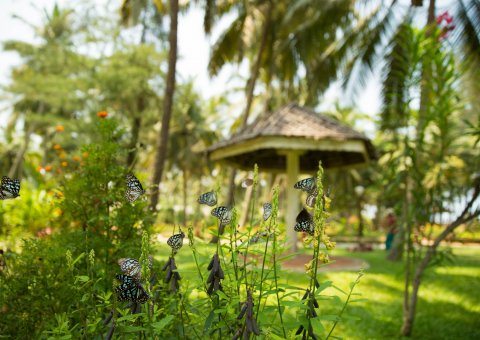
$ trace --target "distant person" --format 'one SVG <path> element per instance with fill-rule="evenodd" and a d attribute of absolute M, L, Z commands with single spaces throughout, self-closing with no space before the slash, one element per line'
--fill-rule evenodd
<path fill-rule="evenodd" d="M 385 246 L 386 250 L 390 250 L 392 246 L 396 231 L 396 219 L 394 214 L 391 210 L 387 215 L 385 219 L 384 226 L 387 230 L 387 235 L 385 243 Z"/>

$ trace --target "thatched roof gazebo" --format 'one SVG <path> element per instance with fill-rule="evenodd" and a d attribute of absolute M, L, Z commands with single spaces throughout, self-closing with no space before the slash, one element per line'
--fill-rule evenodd
<path fill-rule="evenodd" d="M 371 142 L 366 136 L 339 122 L 334 119 L 319 114 L 310 109 L 294 104 L 288 104 L 275 111 L 262 114 L 253 122 L 227 140 L 218 143 L 211 146 L 206 150 L 210 159 L 214 161 L 220 161 L 240 169 L 251 170 L 256 162 L 261 171 L 286 172 L 288 177 L 287 202 L 287 211 L 286 220 L 289 232 L 289 239 L 295 245 L 296 236 L 293 227 L 298 210 L 299 192 L 292 187 L 298 179 L 299 174 L 308 172 L 313 175 L 318 169 L 318 163 L 321 159 L 324 168 L 348 167 L 361 164 L 366 164 L 375 158 L 375 151 Z"/>

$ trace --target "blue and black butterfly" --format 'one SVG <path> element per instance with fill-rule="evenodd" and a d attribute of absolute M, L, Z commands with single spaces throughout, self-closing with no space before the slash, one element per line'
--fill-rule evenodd
<path fill-rule="evenodd" d="M 121 271 L 128 276 L 135 277 L 133 278 L 140 279 L 141 273 L 141 266 L 139 262 L 135 259 L 131 258 L 122 258 L 117 261 L 120 266 Z"/>
<path fill-rule="evenodd" d="M 213 191 L 212 191 L 205 193 L 201 194 L 197 200 L 197 202 L 201 204 L 205 204 L 209 206 L 213 206 L 217 204 L 217 200 L 216 193 Z"/>
<path fill-rule="evenodd" d="M 270 203 L 264 203 L 263 206 L 263 217 L 264 221 L 269 220 L 267 219 L 271 216 L 272 210 L 272 204 Z"/>
<path fill-rule="evenodd" d="M 128 275 L 120 274 L 116 275 L 116 279 L 122 283 L 114 289 L 116 292 L 118 301 L 129 301 L 139 303 L 143 303 L 147 302 L 150 296 L 139 282 L 133 277 Z"/>
<path fill-rule="evenodd" d="M 175 234 L 170 237 L 167 241 L 167 243 L 172 249 L 175 253 L 183 246 L 183 239 L 185 238 L 185 234 L 182 232 L 178 233 L 180 234 Z"/>
<path fill-rule="evenodd" d="M 312 207 L 314 207 L 318 193 L 318 189 L 316 183 L 316 177 L 311 177 L 298 181 L 294 186 L 295 189 L 299 189 L 308 193 L 308 195 L 306 201 L 307 206 Z"/>
<path fill-rule="evenodd" d="M 314 235 L 314 229 L 315 225 L 312 216 L 304 207 L 301 212 L 297 215 L 296 219 L 296 223 L 294 227 L 294 230 L 298 232 L 305 232 L 311 235 Z"/>
<path fill-rule="evenodd" d="M 126 177 L 126 187 L 125 198 L 126 198 L 128 202 L 132 203 L 133 202 L 139 197 L 145 193 L 145 191 L 142 186 L 139 180 L 132 174 L 127 174 Z"/>
<path fill-rule="evenodd" d="M 230 223 L 232 218 L 232 209 L 224 206 L 220 206 L 215 208 L 211 211 L 211 214 L 219 219 L 221 225 L 226 225 Z"/>
<path fill-rule="evenodd" d="M 0 200 L 13 199 L 19 196 L 20 186 L 20 181 L 17 179 L 11 179 L 7 176 L 3 176 L 1 181 L 0 188 Z"/>

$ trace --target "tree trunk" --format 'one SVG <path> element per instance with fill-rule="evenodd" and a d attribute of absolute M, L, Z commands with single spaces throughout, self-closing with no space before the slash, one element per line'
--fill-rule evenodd
<path fill-rule="evenodd" d="M 419 264 L 416 269 L 412 285 L 412 292 L 409 301 L 408 311 L 404 311 L 402 328 L 401 332 L 403 336 L 411 336 L 413 328 L 419 289 L 421 284 L 421 280 L 424 272 L 434 255 L 441 242 L 447 238 L 457 227 L 466 223 L 476 218 L 480 215 L 480 209 L 478 209 L 474 212 L 470 214 L 468 213 L 474 203 L 478 197 L 480 192 L 480 184 L 477 184 L 474 190 L 474 193 L 463 211 L 457 219 L 446 227 L 440 235 L 435 239 L 433 244 L 429 247 L 424 257 Z"/>
<path fill-rule="evenodd" d="M 32 122 L 28 128 L 29 129 L 25 129 L 24 144 L 22 148 L 17 152 L 15 159 L 8 173 L 8 177 L 12 178 L 15 177 L 20 179 L 21 177 L 22 172 L 21 170 L 24 157 L 25 154 L 28 149 L 31 135 L 33 132 L 35 126 Z M 25 122 L 25 126 L 27 124 L 26 120 Z"/>
<path fill-rule="evenodd" d="M 364 235 L 364 222 L 363 218 L 362 211 L 361 197 L 357 197 L 357 205 L 358 225 L 358 233 L 359 241 L 361 244 L 361 239 Z"/>
<path fill-rule="evenodd" d="M 186 226 L 187 224 L 187 200 L 188 194 L 187 196 L 188 182 L 188 174 L 186 169 L 185 171 L 185 167 L 182 172 L 183 174 L 183 184 L 182 188 L 183 200 L 183 219 L 182 217 L 183 226 Z"/>
<path fill-rule="evenodd" d="M 133 169 L 136 158 L 137 152 L 137 145 L 139 137 L 139 134 L 141 126 L 141 117 L 137 116 L 136 115 L 133 119 L 132 124 L 132 132 L 127 157 L 127 167 L 131 169 Z"/>
<path fill-rule="evenodd" d="M 177 55 L 177 38 L 178 16 L 179 5 L 178 4 L 178 0 L 170 0 L 170 20 L 169 43 L 169 48 L 168 67 L 163 109 L 162 124 L 159 135 L 157 145 L 157 151 L 154 166 L 154 170 L 152 180 L 153 185 L 152 189 L 150 205 L 150 210 L 156 210 L 157 205 L 159 198 L 159 187 L 164 169 L 167 152 L 169 132 L 170 120 L 172 113 L 173 103 L 173 99 L 175 88 L 175 78 Z"/>
<path fill-rule="evenodd" d="M 410 336 L 412 332 L 413 327 L 419 288 L 421 283 L 421 279 L 424 272 L 434 255 L 436 250 L 442 241 L 446 239 L 457 227 L 479 217 L 480 215 L 480 208 L 477 208 L 474 212 L 470 213 L 471 208 L 480 195 L 480 181 L 474 183 L 474 188 L 472 196 L 462 212 L 455 221 L 450 224 L 444 229 L 440 235 L 436 237 L 433 244 L 429 247 L 427 252 L 417 267 L 413 281 L 412 292 L 409 303 L 409 307 L 408 311 L 404 312 L 404 320 L 401 331 L 403 336 Z"/>
<path fill-rule="evenodd" d="M 418 265 L 413 282 L 415 288 L 410 297 L 410 291 L 413 260 L 412 258 L 413 246 L 411 238 L 412 228 L 412 224 L 420 223 L 416 219 L 411 221 L 405 218 L 406 224 L 406 231 L 407 250 L 405 271 L 404 288 L 403 317 L 403 323 L 401 331 L 403 335 L 410 336 L 413 326 L 418 291 L 421 276 L 428 263 L 429 259 L 433 254 L 434 248 L 423 269 Z M 423 156 L 424 133 L 427 123 L 427 113 L 429 102 L 430 93 L 431 91 L 428 85 L 429 80 L 431 77 L 431 66 L 429 60 L 425 60 L 422 66 L 422 72 L 420 100 L 420 104 L 416 129 L 416 137 L 415 144 L 416 154 L 415 161 L 418 168 L 423 162 L 424 154 Z M 430 0 L 429 3 L 427 19 L 427 36 L 431 35 L 435 22 L 435 0 Z M 416 203 L 410 197 L 411 191 L 406 181 L 406 198 L 404 204 L 404 211 L 406 211 L 410 205 Z M 421 186 L 421 179 L 417 179 L 418 183 Z M 431 249 L 430 249 L 424 259 L 426 259 Z M 417 275 L 420 269 L 421 273 Z"/>

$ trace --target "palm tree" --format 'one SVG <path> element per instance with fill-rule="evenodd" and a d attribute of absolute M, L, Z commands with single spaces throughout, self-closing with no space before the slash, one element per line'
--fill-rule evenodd
<path fill-rule="evenodd" d="M 7 87 L 7 91 L 16 95 L 14 106 L 14 112 L 20 113 L 14 116 L 8 127 L 13 128 L 18 118 L 22 117 L 24 122 L 24 143 L 18 150 L 8 173 L 10 177 L 22 175 L 22 164 L 25 153 L 28 149 L 31 136 L 35 132 L 43 136 L 42 143 L 44 151 L 43 164 L 47 161 L 50 149 L 49 140 L 54 130 L 54 124 L 71 117 L 84 106 L 84 101 L 79 93 L 84 93 L 88 87 L 84 78 L 85 72 L 88 68 L 89 58 L 78 53 L 73 42 L 74 34 L 73 23 L 71 19 L 72 10 L 63 10 L 55 5 L 51 12 L 46 14 L 45 23 L 39 28 L 31 26 L 38 34 L 40 41 L 39 45 L 16 41 L 8 41 L 4 43 L 4 49 L 8 51 L 16 51 L 25 62 L 12 72 L 12 83 Z M 12 135 L 8 130 L 6 136 Z"/>

